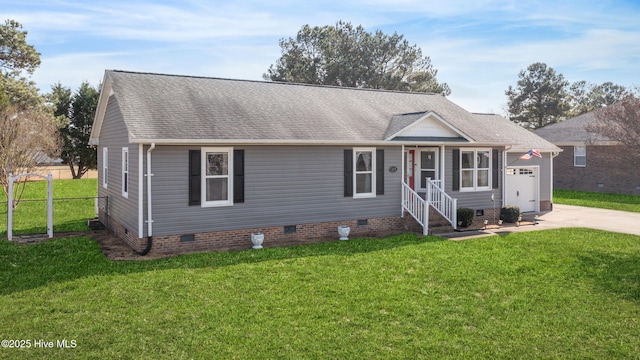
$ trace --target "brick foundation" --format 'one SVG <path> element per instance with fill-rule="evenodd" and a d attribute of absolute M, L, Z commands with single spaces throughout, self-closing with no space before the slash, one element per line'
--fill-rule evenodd
<path fill-rule="evenodd" d="M 422 233 L 422 228 L 409 214 L 403 218 L 399 217 L 371 218 L 364 220 L 353 220 L 291 225 L 285 234 L 285 226 L 280 226 L 235 230 L 162 236 L 153 236 L 153 245 L 150 253 L 159 254 L 181 254 L 194 252 L 244 250 L 252 248 L 251 233 L 260 232 L 264 234 L 264 247 L 274 247 L 337 240 L 339 236 L 337 230 L 338 226 L 346 225 L 351 227 L 349 237 L 379 237 L 403 233 L 408 231 Z M 135 250 L 140 252 L 147 246 L 147 238 L 139 239 L 137 234 L 127 229 L 121 224 L 112 218 L 107 219 L 104 213 L 99 214 L 100 221 Z"/>
<path fill-rule="evenodd" d="M 264 247 L 272 247 L 312 243 L 337 240 L 339 236 L 337 230 L 338 226 L 346 225 L 351 227 L 349 237 L 382 237 L 407 232 L 422 234 L 423 228 L 410 214 L 406 213 L 404 217 L 390 217 L 366 219 L 366 221 L 352 220 L 292 225 L 288 227 L 291 232 L 285 230 L 285 226 L 278 226 L 202 233 L 161 236 L 153 236 L 152 254 L 181 254 L 194 252 L 244 250 L 252 248 L 251 233 L 260 232 L 264 234 Z M 117 236 L 121 238 L 136 251 L 141 252 L 147 245 L 147 238 L 138 239 L 138 234 L 128 229 L 117 221 L 107 215 L 101 210 L 99 214 L 100 221 Z M 453 227 L 434 209 L 430 208 L 429 234 L 434 234 L 453 231 Z M 491 208 L 486 208 L 482 216 L 474 216 L 473 224 L 466 229 L 476 229 L 484 227 L 484 221 L 488 220 L 488 225 L 496 225 L 500 217 L 500 208 Z M 543 201 L 540 205 L 541 211 L 551 211 L 551 201 Z"/>

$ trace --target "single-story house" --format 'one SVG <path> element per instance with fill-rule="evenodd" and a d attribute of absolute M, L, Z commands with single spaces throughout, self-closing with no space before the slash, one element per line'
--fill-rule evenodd
<path fill-rule="evenodd" d="M 100 204 L 99 219 L 138 251 L 152 246 L 153 252 L 173 252 L 250 248 L 250 234 L 263 232 L 266 246 L 338 236 L 337 226 L 349 225 L 353 236 L 406 231 L 416 227 L 426 235 L 435 217 L 457 227 L 456 208 L 473 208 L 478 218 L 492 221 L 502 205 L 519 205 L 524 213 L 551 210 L 553 156 L 561 149 L 499 115 L 470 113 L 441 95 L 269 82 L 142 73 L 107 70 L 104 78 L 91 138 L 98 151 L 99 196 L 107 199 Z M 543 157 L 519 161 L 521 155 L 531 149 L 538 149 Z"/>
<path fill-rule="evenodd" d="M 554 187 L 558 189 L 594 192 L 599 192 L 640 195 L 640 164 L 626 156 L 628 148 L 624 145 L 600 135 L 588 132 L 585 127 L 589 124 L 596 121 L 596 112 L 592 111 L 560 122 L 534 130 L 536 134 L 564 150 L 554 161 Z"/>

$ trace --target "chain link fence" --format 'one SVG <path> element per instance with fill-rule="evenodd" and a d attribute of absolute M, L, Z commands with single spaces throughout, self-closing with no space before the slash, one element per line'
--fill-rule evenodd
<path fill-rule="evenodd" d="M 53 229 L 54 233 L 61 233 L 85 231 L 90 230 L 88 221 L 96 218 L 100 209 L 104 214 L 108 214 L 108 197 L 105 196 L 101 197 L 95 196 L 93 197 L 65 197 L 53 198 Z M 42 199 L 21 199 L 18 205 L 13 211 L 13 234 L 18 235 L 24 235 L 47 234 L 47 198 Z M 8 203 L 4 202 L 3 207 L 0 211 L 0 234 L 5 238 L 7 234 L 8 210 Z"/>

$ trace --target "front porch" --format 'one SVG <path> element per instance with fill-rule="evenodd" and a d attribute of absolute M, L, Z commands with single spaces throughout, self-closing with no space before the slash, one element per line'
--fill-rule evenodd
<path fill-rule="evenodd" d="M 443 181 L 426 179 L 426 190 L 423 197 L 413 189 L 406 182 L 402 181 L 402 215 L 404 216 L 405 212 L 412 216 L 421 226 L 423 235 L 429 235 L 430 217 L 430 209 L 432 208 L 444 218 L 452 226 L 455 231 L 458 227 L 457 222 L 457 199 L 450 197 L 441 187 Z"/>

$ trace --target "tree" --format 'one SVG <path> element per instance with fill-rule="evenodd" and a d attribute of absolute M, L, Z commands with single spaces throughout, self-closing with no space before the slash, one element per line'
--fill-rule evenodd
<path fill-rule="evenodd" d="M 31 75 L 40 64 L 40 54 L 36 52 L 34 47 L 26 42 L 27 33 L 17 21 L 7 20 L 4 25 L 0 25 L 0 184 L 7 195 L 10 173 L 17 174 L 34 172 L 37 162 L 38 155 L 43 154 L 55 156 L 59 146 L 57 132 L 57 128 L 50 110 L 46 106 L 33 82 L 22 75 Z M 16 188 L 14 207 L 19 201 L 27 179 L 21 178 Z"/>
<path fill-rule="evenodd" d="M 389 36 L 378 30 L 373 34 L 365 31 L 362 26 L 353 27 L 350 23 L 339 21 L 335 26 L 311 27 L 305 24 L 299 31 L 296 38 L 280 39 L 279 44 L 283 54 L 268 70 L 263 76 L 267 80 L 351 87 L 439 93 L 446 96 L 452 93 L 446 83 L 439 83 L 436 78 L 437 70 L 433 68 L 429 56 L 423 56 L 421 50 L 415 45 L 409 45 L 402 35 L 395 33 Z"/>
<path fill-rule="evenodd" d="M 38 165 L 37 160 L 39 154 L 53 155 L 59 148 L 56 125 L 52 120 L 50 114 L 36 109 L 21 109 L 18 105 L 10 104 L 0 107 L 0 182 L 4 192 L 8 197 L 9 173 L 15 174 L 32 173 Z M 22 177 L 17 184 L 22 186 L 15 186 L 14 207 L 19 203 L 27 178 Z"/>
<path fill-rule="evenodd" d="M 524 70 L 519 73 L 519 80 L 515 89 L 511 85 L 505 93 L 509 97 L 508 106 L 509 118 L 513 121 L 519 123 L 528 128 L 539 128 L 551 123 L 554 123 L 563 119 L 569 108 L 566 89 L 568 85 L 562 74 L 556 74 L 555 70 L 543 63 L 534 63 L 529 66 L 525 72 Z"/>
<path fill-rule="evenodd" d="M 11 20 L 6 20 L 4 25 L 0 25 L 0 88 L 11 103 L 15 104 L 19 104 L 24 108 L 42 106 L 42 100 L 34 83 L 25 79 L 23 72 L 31 75 L 40 64 L 40 55 L 33 46 L 28 44 L 26 40 L 27 32 L 22 30 L 22 26 L 18 22 Z"/>
<path fill-rule="evenodd" d="M 596 110 L 595 115 L 596 120 L 585 127 L 588 132 L 593 133 L 596 137 L 614 141 L 626 146 L 623 152 L 622 156 L 630 156 L 636 160 L 640 160 L 640 98 L 634 95 L 630 94 L 620 101 L 608 106 Z"/>
<path fill-rule="evenodd" d="M 53 86 L 50 100 L 54 107 L 54 114 L 62 124 L 59 130 L 60 136 L 63 142 L 61 157 L 68 165 L 74 179 L 80 179 L 88 170 L 97 168 L 97 158 L 96 149 L 89 144 L 93 121 L 99 97 L 99 91 L 84 81 L 74 95 L 69 88 L 64 87 L 59 83 Z"/>
<path fill-rule="evenodd" d="M 35 48 L 26 42 L 27 32 L 22 30 L 22 25 L 13 20 L 6 20 L 4 26 L 0 26 L 0 65 L 4 76 L 18 77 L 24 70 L 31 75 L 40 64 L 40 54 L 36 52 Z"/>
<path fill-rule="evenodd" d="M 622 100 L 631 93 L 623 86 L 614 84 L 611 82 L 605 82 L 599 85 L 583 81 L 579 81 L 572 84 L 569 89 L 569 95 L 570 107 L 569 116 L 577 116 L 581 114 L 595 110 Z"/>

